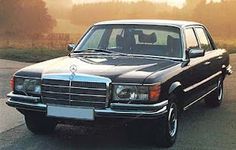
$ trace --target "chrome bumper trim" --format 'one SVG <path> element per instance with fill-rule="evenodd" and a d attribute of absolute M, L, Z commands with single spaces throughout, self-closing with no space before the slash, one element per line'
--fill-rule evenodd
<path fill-rule="evenodd" d="M 231 64 L 230 66 L 229 64 L 226 68 L 226 72 L 229 76 L 230 75 L 233 73 L 232 68 Z"/>
<path fill-rule="evenodd" d="M 111 109 L 116 110 L 147 110 L 152 111 L 150 110 L 155 111 L 156 109 L 156 111 L 167 105 L 168 105 L 168 100 L 166 100 L 159 103 L 151 104 L 132 104 L 116 103 L 111 103 Z"/>
<path fill-rule="evenodd" d="M 6 103 L 8 106 L 14 107 L 16 108 L 29 110 L 34 111 L 46 112 L 47 106 L 44 104 L 38 103 L 34 104 L 21 102 L 15 101 L 10 98 Z"/>
<path fill-rule="evenodd" d="M 108 108 L 104 110 L 95 110 L 95 113 L 96 117 L 100 117 L 117 118 L 137 118 L 141 119 L 144 118 L 148 118 L 152 119 L 153 117 L 153 119 L 159 117 L 164 114 L 167 113 L 167 106 L 165 106 L 160 109 L 161 110 L 155 111 L 144 111 L 138 110 L 134 111 L 120 110 L 113 110 L 110 108 Z"/>
<path fill-rule="evenodd" d="M 95 117 L 100 117 L 119 118 L 155 118 L 165 114 L 167 112 L 167 108 L 168 100 L 162 102 L 148 105 L 149 104 L 119 104 L 115 103 L 110 105 L 117 106 L 115 107 L 119 106 L 119 109 L 108 108 L 104 109 L 96 109 L 94 110 L 95 114 Z M 38 103 L 31 103 L 25 102 L 24 99 L 31 100 L 40 100 L 40 98 L 36 97 L 27 96 L 12 94 L 14 93 L 9 93 L 8 96 L 9 98 L 6 104 L 12 107 L 29 110 L 35 111 L 46 112 L 47 110 L 47 106 L 46 104 Z M 19 100 L 15 100 L 18 98 L 24 101 L 21 102 Z M 129 108 L 133 108 L 134 109 L 129 109 Z M 152 109 L 156 108 L 155 109 L 155 110 Z"/>
<path fill-rule="evenodd" d="M 23 95 L 14 94 L 13 92 L 9 92 L 11 93 L 7 94 L 7 98 L 8 97 L 14 100 L 14 99 L 18 99 L 20 102 L 20 100 L 31 103 L 36 103 L 40 102 L 40 97 L 27 96 Z"/>

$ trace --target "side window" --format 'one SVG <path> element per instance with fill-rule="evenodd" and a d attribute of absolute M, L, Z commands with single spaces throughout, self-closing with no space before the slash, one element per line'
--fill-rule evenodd
<path fill-rule="evenodd" d="M 186 43 L 187 49 L 192 48 L 199 48 L 199 47 L 196 36 L 195 35 L 194 30 L 191 28 L 187 28 L 189 29 L 185 29 L 185 33 Z"/>
<path fill-rule="evenodd" d="M 207 51 L 213 50 L 212 49 L 212 47 L 209 41 L 208 37 L 207 37 L 204 29 L 199 27 L 200 28 L 195 28 L 196 33 L 200 43 L 202 49 L 206 50 Z"/>

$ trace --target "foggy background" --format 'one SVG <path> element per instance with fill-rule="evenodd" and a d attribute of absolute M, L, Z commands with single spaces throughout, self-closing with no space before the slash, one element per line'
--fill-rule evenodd
<path fill-rule="evenodd" d="M 234 52 L 236 48 L 236 33 L 235 29 L 236 25 L 236 0 L 151 0 L 91 0 L 0 0 L 0 48 L 36 48 L 59 49 L 65 49 L 67 44 L 67 43 L 76 42 L 91 24 L 104 20 L 121 19 L 164 19 L 187 20 L 200 22 L 206 25 L 215 40 L 218 46 L 226 48 L 231 52 Z"/>

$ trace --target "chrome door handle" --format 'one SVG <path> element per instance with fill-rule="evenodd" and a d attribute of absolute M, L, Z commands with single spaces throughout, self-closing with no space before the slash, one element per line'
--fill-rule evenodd
<path fill-rule="evenodd" d="M 208 61 L 204 63 L 204 65 L 208 65 L 212 63 Z"/>

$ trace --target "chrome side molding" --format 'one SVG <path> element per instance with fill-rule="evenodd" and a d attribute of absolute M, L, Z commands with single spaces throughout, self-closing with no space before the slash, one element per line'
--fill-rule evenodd
<path fill-rule="evenodd" d="M 186 92 L 190 91 L 199 86 L 205 83 L 218 76 L 222 74 L 221 70 L 220 72 L 219 70 L 218 72 L 203 80 L 188 87 L 184 89 L 184 92 Z"/>
<path fill-rule="evenodd" d="M 183 108 L 184 112 L 185 111 L 188 109 L 194 104 L 201 100 L 208 95 L 217 89 L 217 87 L 214 88 L 205 94 L 194 101 Z"/>

